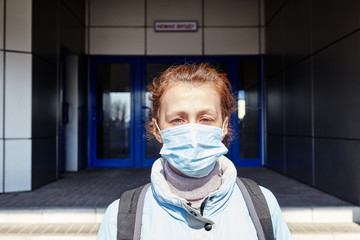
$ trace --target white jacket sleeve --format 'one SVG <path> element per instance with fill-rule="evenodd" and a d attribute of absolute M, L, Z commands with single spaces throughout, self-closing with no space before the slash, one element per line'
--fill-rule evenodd
<path fill-rule="evenodd" d="M 264 195 L 268 205 L 271 216 L 274 233 L 274 239 L 277 240 L 291 240 L 291 235 L 287 225 L 283 216 L 279 205 L 275 197 L 272 192 L 267 189 L 260 186 L 260 188 L 262 191 Z"/>
<path fill-rule="evenodd" d="M 106 210 L 104 217 L 98 232 L 97 239 L 98 240 L 116 240 L 117 238 L 117 217 L 118 213 L 119 199 L 109 205 Z"/>

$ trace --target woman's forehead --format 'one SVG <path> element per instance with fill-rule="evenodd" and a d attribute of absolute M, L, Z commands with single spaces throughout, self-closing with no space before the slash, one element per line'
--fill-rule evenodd
<path fill-rule="evenodd" d="M 216 90 L 209 86 L 195 86 L 179 85 L 175 85 L 167 90 L 163 95 L 160 107 L 164 110 L 181 111 L 188 108 L 194 108 L 198 110 L 207 109 L 213 109 L 214 111 L 218 111 L 221 105 L 220 101 L 220 97 Z"/>

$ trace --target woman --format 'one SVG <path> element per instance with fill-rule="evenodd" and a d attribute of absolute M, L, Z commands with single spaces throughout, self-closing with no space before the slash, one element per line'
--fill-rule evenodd
<path fill-rule="evenodd" d="M 232 131 L 229 125 L 230 116 L 235 110 L 235 101 L 231 94 L 229 81 L 206 64 L 198 65 L 187 65 L 169 68 L 148 87 L 153 105 L 152 114 L 152 119 L 147 125 L 147 130 L 162 146 L 160 153 L 161 157 L 153 165 L 151 175 L 151 187 L 146 191 L 142 216 L 141 239 L 238 239 L 258 239 L 257 233 L 242 194 L 236 182 L 237 174 L 236 169 L 232 162 L 224 156 L 228 151 L 225 145 L 231 141 Z M 279 205 L 271 192 L 265 188 L 261 188 L 271 215 L 274 239 L 291 239 L 289 231 L 281 213 Z M 117 218 L 119 199 L 108 207 L 99 231 L 98 239 L 116 239 L 117 233 Z"/>

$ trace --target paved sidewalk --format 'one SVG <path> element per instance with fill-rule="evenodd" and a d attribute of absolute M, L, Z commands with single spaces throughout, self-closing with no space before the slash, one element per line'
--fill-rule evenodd
<path fill-rule="evenodd" d="M 128 189 L 134 188 L 150 181 L 150 168 L 94 168 L 80 171 L 76 173 L 68 173 L 64 174 L 56 181 L 30 192 L 21 192 L 0 194 L 0 209 L 33 208 L 104 208 L 120 196 L 122 192 Z M 247 177 L 254 179 L 261 185 L 271 190 L 277 198 L 281 207 L 345 207 L 354 205 L 330 195 L 273 171 L 266 168 L 238 168 L 238 176 Z"/>

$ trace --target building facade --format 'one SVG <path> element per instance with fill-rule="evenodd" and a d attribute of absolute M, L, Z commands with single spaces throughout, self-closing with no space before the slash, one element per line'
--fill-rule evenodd
<path fill-rule="evenodd" d="M 208 62 L 229 78 L 238 101 L 238 110 L 231 121 L 236 136 L 228 155 L 237 166 L 266 166 L 306 183 L 355 203 L 360 204 L 360 191 L 356 186 L 360 181 L 356 174 L 359 137 L 358 115 L 356 107 L 360 97 L 356 95 L 360 86 L 357 82 L 359 72 L 358 15 L 360 4 L 355 1 L 342 1 L 340 9 L 336 1 L 306 0 L 280 0 L 276 1 L 250 0 L 186 0 L 182 1 L 150 0 L 119 1 L 109 0 L 31 0 L 0 0 L 0 192 L 28 191 L 55 180 L 63 171 L 76 171 L 90 167 L 149 167 L 158 155 L 158 146 L 145 138 L 144 124 L 151 106 L 147 100 L 146 84 L 167 67 L 175 64 Z M 191 29 L 175 29 L 176 24 L 191 25 Z M 168 27 L 156 28 L 156 23 Z"/>

